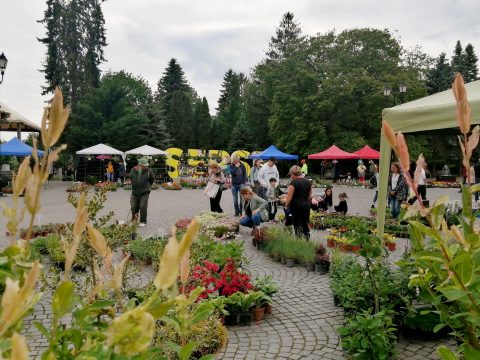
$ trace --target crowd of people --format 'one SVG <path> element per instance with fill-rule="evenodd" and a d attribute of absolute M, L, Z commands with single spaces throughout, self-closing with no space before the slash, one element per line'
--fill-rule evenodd
<path fill-rule="evenodd" d="M 247 227 L 258 228 L 261 223 L 269 221 L 276 222 L 276 216 L 279 209 L 283 209 L 286 225 L 293 225 L 296 235 L 309 239 L 309 228 L 310 210 L 345 214 L 348 212 L 347 194 L 343 192 L 338 195 L 338 204 L 334 205 L 333 187 L 329 185 L 321 195 L 313 194 L 311 180 L 307 178 L 308 168 L 306 161 L 302 160 L 299 165 L 292 166 L 289 171 L 289 179 L 286 187 L 280 187 L 280 179 L 275 157 L 270 157 L 266 163 L 259 159 L 254 162 L 249 177 L 244 165 L 238 156 L 234 155 L 230 158 L 224 158 L 223 164 L 213 161 L 209 162 L 208 169 L 207 185 L 204 192 L 209 198 L 211 212 L 223 213 L 220 203 L 223 191 L 229 189 L 233 197 L 234 215 L 240 218 L 240 224 Z M 130 173 L 132 184 L 131 207 L 133 219 L 139 219 L 141 226 L 145 225 L 147 220 L 147 211 L 150 188 L 154 181 L 153 171 L 148 167 L 148 160 L 140 158 L 137 166 L 133 167 Z M 408 196 L 415 191 L 408 187 L 399 163 L 393 162 L 390 168 L 391 172 L 388 182 L 388 206 L 391 210 L 392 217 L 396 219 L 400 212 L 401 204 L 407 202 L 411 204 L 418 200 L 416 196 Z M 371 207 L 374 208 L 378 197 L 379 168 L 372 160 L 368 169 L 360 159 L 357 168 L 358 181 L 365 185 L 369 184 L 376 189 Z M 426 183 L 427 171 L 426 162 L 416 175 L 417 191 L 423 202 L 426 200 Z M 111 162 L 106 167 L 107 178 L 112 173 Z M 480 161 L 478 165 L 480 172 Z"/>

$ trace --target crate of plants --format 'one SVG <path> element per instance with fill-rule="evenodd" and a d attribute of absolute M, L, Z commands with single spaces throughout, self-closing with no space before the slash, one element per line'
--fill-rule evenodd
<path fill-rule="evenodd" d="M 163 189 L 168 190 L 181 190 L 182 188 L 183 187 L 179 184 L 174 182 L 165 182 L 160 184 Z"/>
<path fill-rule="evenodd" d="M 66 192 L 84 192 L 88 191 L 89 187 L 89 185 L 83 182 L 79 182 L 81 183 L 75 183 L 70 186 L 66 188 Z"/>
<path fill-rule="evenodd" d="M 200 189 L 205 188 L 206 184 L 206 182 L 204 178 L 185 178 L 187 179 L 182 179 L 180 180 L 180 184 L 183 188 L 190 189 Z"/>
<path fill-rule="evenodd" d="M 68 230 L 72 228 L 72 223 L 50 223 L 43 225 L 34 225 L 32 228 L 31 237 L 32 239 L 36 237 L 45 236 L 52 234 L 65 235 Z M 19 234 L 22 239 L 26 238 L 28 230 L 26 229 L 20 229 Z"/>
<path fill-rule="evenodd" d="M 222 213 L 204 212 L 197 217 L 200 227 L 199 233 L 206 235 L 213 239 L 218 240 L 222 240 L 233 239 L 237 236 L 239 229 L 239 221 L 235 219 L 230 217 L 226 214 Z"/>
<path fill-rule="evenodd" d="M 108 182 L 99 182 L 95 184 L 95 191 L 99 191 L 102 189 L 106 190 L 107 191 L 116 191 L 117 189 L 117 185 L 116 183 L 107 181 Z"/>

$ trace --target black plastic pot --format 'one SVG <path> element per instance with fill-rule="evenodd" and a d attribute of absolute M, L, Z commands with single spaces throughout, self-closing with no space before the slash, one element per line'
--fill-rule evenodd
<path fill-rule="evenodd" d="M 308 262 L 307 261 L 306 266 L 307 271 L 315 271 L 315 266 L 313 262 Z"/>
<path fill-rule="evenodd" d="M 238 315 L 239 314 L 233 313 L 232 314 L 226 315 L 224 321 L 224 322 L 226 326 L 233 326 L 237 325 Z"/>
<path fill-rule="evenodd" d="M 322 264 L 315 264 L 315 272 L 321 275 L 327 274 L 328 270 L 328 265 L 324 263 L 320 263 Z"/>
<path fill-rule="evenodd" d="M 253 317 L 252 312 L 243 312 L 238 315 L 238 324 L 241 326 L 247 326 L 251 325 L 252 319 Z"/>
<path fill-rule="evenodd" d="M 286 258 L 286 265 L 287 267 L 291 267 L 295 266 L 295 259 L 290 258 Z"/>

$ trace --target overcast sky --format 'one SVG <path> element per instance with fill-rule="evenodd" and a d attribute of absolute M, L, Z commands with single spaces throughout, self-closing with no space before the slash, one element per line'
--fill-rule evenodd
<path fill-rule="evenodd" d="M 451 57 L 455 43 L 459 39 L 463 46 L 472 42 L 478 57 L 480 53 L 480 0 L 399 0 L 395 1 L 365 0 L 235 0 L 107 0 L 103 6 L 108 45 L 105 50 L 107 62 L 102 65 L 103 70 L 125 70 L 135 75 L 142 75 L 154 89 L 170 58 L 175 57 L 183 68 L 190 83 L 201 96 L 207 97 L 211 110 L 215 108 L 223 75 L 229 68 L 249 74 L 250 70 L 263 56 L 283 14 L 288 11 L 293 12 L 304 33 L 311 35 L 335 29 L 339 31 L 356 27 L 389 28 L 406 48 L 420 44 L 425 52 L 435 57 L 444 50 Z M 44 27 L 35 21 L 42 18 L 46 6 L 44 0 L 2 0 L 0 27 L 0 52 L 4 52 L 9 61 L 3 82 L 0 86 L 0 100 L 39 125 L 45 98 L 40 95 L 40 86 L 44 83 L 43 74 L 38 71 L 44 58 L 45 48 L 35 39 L 44 35 Z"/>

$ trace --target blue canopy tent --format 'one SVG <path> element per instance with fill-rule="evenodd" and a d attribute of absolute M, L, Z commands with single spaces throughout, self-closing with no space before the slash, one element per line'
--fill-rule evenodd
<path fill-rule="evenodd" d="M 248 158 L 251 159 L 258 159 L 267 160 L 272 157 L 274 157 L 278 160 L 298 160 L 298 155 L 292 155 L 284 153 L 279 150 L 273 145 L 267 148 L 267 149 L 260 153 L 250 155 Z"/>
<path fill-rule="evenodd" d="M 0 156 L 28 156 L 32 154 L 33 148 L 23 142 L 15 137 L 9 141 L 0 145 Z M 38 150 L 39 156 L 43 156 L 43 151 Z"/>

